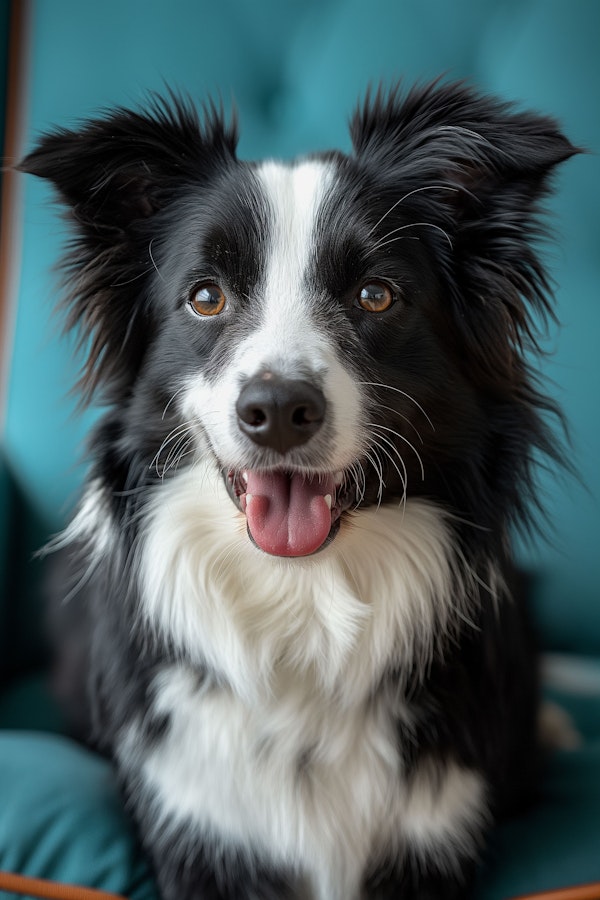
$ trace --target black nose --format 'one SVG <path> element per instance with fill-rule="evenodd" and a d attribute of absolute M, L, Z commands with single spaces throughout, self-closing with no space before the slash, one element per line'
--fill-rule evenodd
<path fill-rule="evenodd" d="M 322 392 L 308 381 L 284 379 L 270 372 L 265 372 L 255 377 L 244 386 L 239 395 L 236 406 L 240 429 L 258 445 L 268 447 L 282 454 L 308 441 L 321 427 L 325 417 L 326 401 Z"/>

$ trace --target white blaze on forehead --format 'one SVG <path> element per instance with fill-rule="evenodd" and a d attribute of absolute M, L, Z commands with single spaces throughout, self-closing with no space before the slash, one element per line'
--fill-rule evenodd
<path fill-rule="evenodd" d="M 267 162 L 258 169 L 257 175 L 263 187 L 272 217 L 271 226 L 271 255 L 267 268 L 265 285 L 268 293 L 281 292 L 281 298 L 285 300 L 285 293 L 299 285 L 305 274 L 318 240 L 318 223 L 323 204 L 333 184 L 333 172 L 331 167 L 321 162 L 311 161 L 289 166 L 274 162 Z"/>
<path fill-rule="evenodd" d="M 314 290 L 311 297 L 311 265 L 315 264 L 319 238 L 319 221 L 323 206 L 333 183 L 332 168 L 321 162 L 312 161 L 289 166 L 274 162 L 267 162 L 258 169 L 257 176 L 263 188 L 269 211 L 269 241 L 261 289 L 263 312 L 261 335 L 266 356 L 285 356 L 288 361 L 297 355 L 306 358 L 307 339 L 315 350 L 324 337 L 317 332 L 311 320 L 311 311 L 314 304 Z"/>

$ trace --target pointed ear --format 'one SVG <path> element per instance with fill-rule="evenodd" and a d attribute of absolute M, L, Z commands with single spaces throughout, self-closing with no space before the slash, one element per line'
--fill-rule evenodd
<path fill-rule="evenodd" d="M 437 81 L 402 95 L 399 87 L 387 93 L 380 87 L 374 96 L 368 93 L 364 103 L 351 119 L 350 129 L 355 155 L 362 159 L 369 158 L 377 165 L 401 168 L 404 178 L 419 177 L 457 178 L 458 183 L 470 188 L 480 183 L 491 184 L 517 178 L 541 179 L 555 166 L 578 152 L 563 135 L 553 119 L 535 114 L 515 112 L 512 105 L 475 92 L 461 83 L 444 84 Z"/>
<path fill-rule="evenodd" d="M 120 109 L 83 125 L 79 131 L 58 130 L 42 137 L 37 147 L 20 163 L 19 170 L 50 180 L 69 212 L 74 232 L 63 261 L 65 288 L 66 329 L 76 329 L 80 350 L 84 359 L 78 386 L 88 401 L 101 389 L 103 400 L 114 401 L 126 395 L 136 378 L 153 333 L 153 310 L 148 300 L 149 284 L 153 271 L 152 243 L 156 232 L 151 219 L 189 185 L 202 186 L 217 168 L 234 163 L 237 134 L 235 120 L 227 127 L 221 110 L 208 106 L 202 122 L 191 104 L 170 96 L 169 100 L 153 99 L 146 114 Z"/>
<path fill-rule="evenodd" d="M 62 201 L 72 210 L 81 229 L 92 229 L 97 236 L 101 231 L 127 230 L 135 221 L 151 216 L 171 198 L 175 189 L 190 176 L 197 181 L 199 176 L 218 161 L 235 158 L 237 135 L 236 124 L 226 125 L 222 111 L 213 106 L 207 108 L 203 124 L 191 103 L 173 96 L 167 100 L 152 98 L 147 114 L 120 108 L 101 118 L 88 122 L 78 131 L 59 130 L 43 135 L 37 147 L 17 166 L 20 171 L 48 179 L 56 188 Z"/>
<path fill-rule="evenodd" d="M 540 202 L 549 191 L 554 168 L 580 151 L 568 142 L 553 119 L 526 112 L 516 112 L 510 104 L 479 94 L 461 84 L 442 84 L 437 82 L 401 95 L 398 89 L 386 94 L 380 89 L 373 98 L 369 95 L 350 123 L 355 156 L 380 179 L 384 178 L 387 192 L 408 198 L 403 207 L 418 222 L 432 223 L 426 238 L 436 243 L 436 252 L 448 277 L 448 291 L 456 327 L 474 363 L 478 363 L 482 380 L 508 383 L 518 368 L 518 350 L 524 341 L 536 346 L 537 323 L 531 316 L 536 312 L 543 319 L 552 314 L 550 285 L 538 249 L 539 239 L 546 236 Z"/>

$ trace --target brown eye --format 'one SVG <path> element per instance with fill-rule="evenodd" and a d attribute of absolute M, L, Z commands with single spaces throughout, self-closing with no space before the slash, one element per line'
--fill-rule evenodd
<path fill-rule="evenodd" d="M 385 311 L 390 308 L 394 301 L 394 296 L 392 290 L 385 284 L 378 282 L 369 282 L 363 286 L 357 295 L 357 301 L 360 307 L 367 312 L 376 313 L 380 313 Z"/>
<path fill-rule="evenodd" d="M 225 306 L 226 302 L 226 298 L 224 293 L 218 285 L 213 283 L 204 283 L 194 288 L 191 294 L 189 303 L 195 313 L 201 316 L 206 317 L 215 316 L 221 313 Z"/>

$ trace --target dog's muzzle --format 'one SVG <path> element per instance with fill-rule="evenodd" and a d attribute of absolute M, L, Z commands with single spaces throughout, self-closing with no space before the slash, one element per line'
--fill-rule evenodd
<path fill-rule="evenodd" d="M 288 451 L 305 443 L 316 434 L 324 422 L 327 404 L 323 392 L 308 381 L 286 379 L 266 370 L 248 382 L 241 391 L 236 404 L 236 410 L 240 429 L 257 445 L 270 448 L 283 455 Z"/>
<path fill-rule="evenodd" d="M 253 542 L 267 554 L 288 557 L 307 556 L 322 548 L 338 533 L 340 516 L 353 502 L 356 491 L 345 488 L 345 473 L 308 472 L 286 469 L 285 464 L 280 467 L 260 469 L 228 470 L 224 474 L 229 493 L 240 510 L 246 515 L 248 531 Z M 309 441 L 321 428 L 325 420 L 327 402 L 321 390 L 309 381 L 284 378 L 266 370 L 245 384 L 235 405 L 240 430 L 258 446 L 269 449 L 282 456 Z"/>

